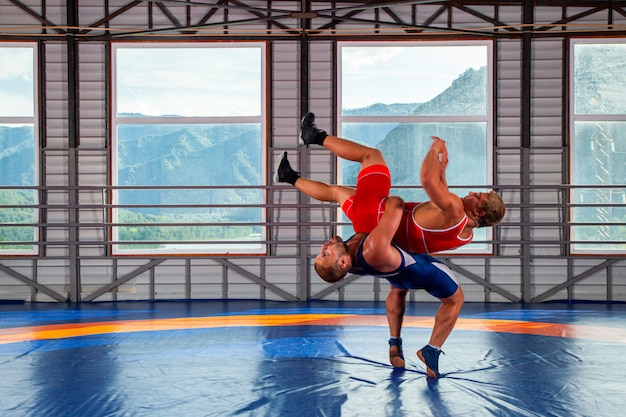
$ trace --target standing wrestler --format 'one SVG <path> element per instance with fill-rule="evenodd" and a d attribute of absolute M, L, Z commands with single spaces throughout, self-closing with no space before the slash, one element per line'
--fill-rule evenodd
<path fill-rule="evenodd" d="M 386 201 L 391 185 L 390 175 L 382 154 L 377 150 L 327 134 L 315 126 L 313 113 L 309 113 L 302 120 L 301 144 L 320 144 L 343 158 L 361 163 L 356 189 L 335 185 L 329 185 L 304 178 L 290 168 L 285 152 L 277 161 L 275 180 L 290 183 L 306 194 L 321 201 L 336 201 L 353 223 L 356 234 L 345 243 L 338 235 L 322 246 L 322 250 L 315 260 L 315 268 L 319 275 L 328 282 L 336 282 L 346 275 L 348 271 L 387 278 L 385 270 L 374 268 L 368 269 L 367 260 L 358 254 L 361 236 L 374 230 L 385 210 Z M 394 238 L 404 249 L 414 252 L 440 251 L 460 246 L 471 241 L 473 228 L 496 224 L 504 215 L 504 206 L 496 193 L 470 193 L 464 200 L 449 192 L 445 180 L 445 169 L 447 165 L 447 151 L 443 140 L 433 137 L 434 143 L 424 161 L 421 173 L 424 186 L 432 200 L 423 204 L 407 203 L 409 210 L 404 210 L 398 231 Z M 423 261 L 419 256 L 410 261 L 412 270 L 406 269 L 403 276 L 412 278 L 415 282 L 393 283 L 387 299 L 387 313 L 390 329 L 390 360 L 395 367 L 404 367 L 400 334 L 406 303 L 406 295 L 409 289 L 425 289 L 443 302 L 437 313 L 430 343 L 418 352 L 419 357 L 426 365 L 429 376 L 438 377 L 438 359 L 441 347 L 453 328 L 463 303 L 463 293 L 449 270 L 445 271 L 446 276 L 441 281 L 450 280 L 454 283 L 441 292 L 430 290 L 421 283 L 415 265 L 422 264 L 434 265 L 441 270 L 442 264 L 437 261 Z M 398 237 L 401 232 L 412 237 L 408 242 Z M 410 244 L 421 234 L 423 244 Z M 410 255 L 402 250 L 403 266 Z M 422 271 L 423 276 L 437 276 L 426 272 Z"/>

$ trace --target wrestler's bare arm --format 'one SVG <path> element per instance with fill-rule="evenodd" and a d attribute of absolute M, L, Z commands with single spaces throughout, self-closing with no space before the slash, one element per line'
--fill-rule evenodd
<path fill-rule="evenodd" d="M 363 255 L 366 261 L 369 265 L 382 272 L 389 272 L 394 270 L 400 266 L 402 261 L 401 256 L 397 249 L 391 245 L 392 240 L 396 232 L 401 221 L 404 207 L 404 201 L 399 197 L 395 196 L 391 196 L 386 200 L 385 211 L 376 227 L 366 238 L 363 247 Z"/>
<path fill-rule="evenodd" d="M 443 212 L 445 216 L 450 222 L 454 223 L 460 219 L 464 214 L 462 200 L 456 195 L 449 191 L 445 177 L 445 171 L 448 161 L 448 154 L 446 144 L 442 139 L 432 136 L 433 143 L 422 164 L 421 171 L 421 177 L 422 185 L 433 203 Z"/>

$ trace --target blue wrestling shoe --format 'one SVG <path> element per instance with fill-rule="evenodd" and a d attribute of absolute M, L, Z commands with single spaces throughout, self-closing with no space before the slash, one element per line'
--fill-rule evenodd
<path fill-rule="evenodd" d="M 402 338 L 389 338 L 389 358 L 391 365 L 395 368 L 405 368 L 405 362 L 403 354 L 402 345 Z"/>
<path fill-rule="evenodd" d="M 302 118 L 301 123 L 301 132 L 299 141 L 301 145 L 305 145 L 316 144 L 322 146 L 325 139 L 328 135 L 325 131 L 318 128 L 314 122 L 315 121 L 315 117 L 314 113 L 309 112 Z"/>
<path fill-rule="evenodd" d="M 426 344 L 421 350 L 417 351 L 417 356 L 426 366 L 427 373 L 429 377 L 435 378 L 439 378 L 440 376 L 438 369 L 438 361 L 440 354 L 443 352 Z"/>
<path fill-rule="evenodd" d="M 292 168 L 287 158 L 287 152 L 285 152 L 277 158 L 274 169 L 274 182 L 279 182 L 288 183 L 294 185 L 298 178 L 300 178 L 300 174 L 294 170 Z"/>

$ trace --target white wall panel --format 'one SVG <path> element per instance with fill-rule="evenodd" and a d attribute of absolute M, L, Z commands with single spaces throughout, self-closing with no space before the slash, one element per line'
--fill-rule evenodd
<path fill-rule="evenodd" d="M 300 97 L 301 93 L 300 82 L 300 76 L 301 70 L 299 56 L 300 50 L 298 42 L 273 42 L 271 50 L 272 71 L 270 75 L 273 85 L 272 94 L 273 130 L 270 142 L 274 148 L 293 149 L 297 147 L 297 139 L 299 132 L 299 122 L 301 115 L 301 109 Z"/>
<path fill-rule="evenodd" d="M 516 40 L 497 40 L 495 53 L 497 60 L 494 65 L 497 70 L 494 75 L 496 96 L 495 99 L 497 111 L 496 112 L 497 117 L 495 121 L 496 129 L 495 141 L 499 147 L 519 147 L 521 143 L 521 125 L 520 121 L 521 115 L 521 43 Z M 498 154 L 498 165 L 504 161 L 500 162 L 502 154 Z"/>

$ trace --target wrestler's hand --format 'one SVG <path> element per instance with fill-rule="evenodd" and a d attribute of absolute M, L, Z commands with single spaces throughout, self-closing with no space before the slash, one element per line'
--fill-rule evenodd
<path fill-rule="evenodd" d="M 443 168 L 447 167 L 448 159 L 448 153 L 447 149 L 446 142 L 440 138 L 436 136 L 431 136 L 433 142 L 431 146 L 431 150 L 437 152 L 439 156 L 439 161 L 443 164 Z"/>

